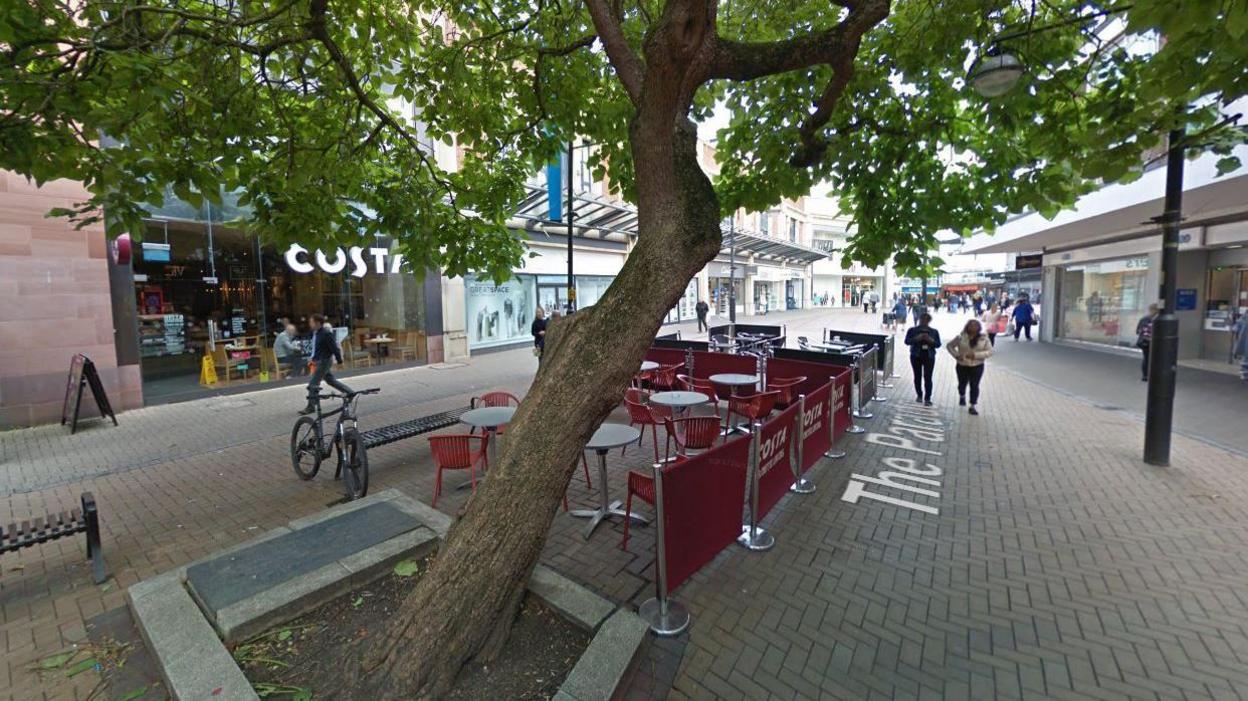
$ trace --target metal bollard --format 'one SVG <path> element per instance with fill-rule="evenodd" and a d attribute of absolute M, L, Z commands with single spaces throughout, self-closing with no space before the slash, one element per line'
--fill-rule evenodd
<path fill-rule="evenodd" d="M 871 419 L 874 415 L 866 410 L 866 404 L 869 400 L 865 398 L 863 389 L 866 384 L 866 367 L 868 358 L 865 357 L 858 360 L 858 382 L 854 392 L 855 402 L 855 408 L 853 414 L 853 418 L 864 419 Z M 856 425 L 850 427 L 849 432 L 854 433 L 861 433 L 865 431 Z"/>
<path fill-rule="evenodd" d="M 652 632 L 656 635 L 665 637 L 678 635 L 689 626 L 691 618 L 686 606 L 667 596 L 667 573 L 665 553 L 665 530 L 664 521 L 662 464 L 653 464 L 653 470 L 657 532 L 656 537 L 657 554 L 656 563 L 658 574 L 656 581 L 656 597 L 643 602 L 639 608 L 638 615 L 649 624 Z"/>
<path fill-rule="evenodd" d="M 804 441 L 806 408 L 805 406 L 805 394 L 799 394 L 798 399 L 799 410 L 797 423 L 798 427 L 795 433 L 796 448 L 791 454 L 795 453 L 796 457 L 792 462 L 794 477 L 794 481 L 788 490 L 798 494 L 810 494 L 816 491 L 816 485 L 802 476 L 802 468 L 804 456 Z"/>
<path fill-rule="evenodd" d="M 762 428 L 762 422 L 752 422 L 751 427 L 752 431 L 749 464 L 747 473 L 748 507 L 749 521 L 742 526 L 742 533 L 737 542 L 749 550 L 760 551 L 772 548 L 775 544 L 774 537 L 764 529 L 757 525 L 758 499 L 758 469 L 760 445 L 759 440 Z"/>
<path fill-rule="evenodd" d="M 831 407 L 832 402 L 830 396 L 829 403 L 830 410 L 829 415 L 829 450 L 825 452 L 824 457 L 834 459 L 840 459 L 846 457 L 846 452 L 842 450 L 838 450 L 836 446 L 835 418 L 832 414 Z M 851 428 L 853 427 L 851 417 Z M 852 394 L 851 396 L 851 404 L 852 402 Z"/>
<path fill-rule="evenodd" d="M 685 362 L 686 374 L 692 377 L 694 372 L 694 356 L 691 348 L 685 350 Z"/>

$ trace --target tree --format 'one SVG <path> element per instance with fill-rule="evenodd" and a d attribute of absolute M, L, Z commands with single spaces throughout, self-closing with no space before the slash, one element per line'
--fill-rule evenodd
<path fill-rule="evenodd" d="M 192 203 L 240 190 L 249 209 L 243 225 L 274 242 L 351 243 L 384 233 L 396 238 L 414 269 L 507 276 L 524 249 L 504 225 L 528 174 L 575 134 L 599 144 L 593 166 L 639 208 L 639 239 L 625 266 L 599 303 L 551 326 L 544 363 L 510 427 L 507 447 L 387 635 L 371 643 L 348 678 L 358 697 L 439 695 L 469 658 L 489 658 L 504 639 L 584 442 L 616 404 L 660 324 L 693 275 L 720 250 L 720 216 L 739 207 L 760 209 L 829 179 L 860 226 L 848 256 L 873 266 L 894 258 L 904 269 L 924 270 L 935 231 L 993 226 L 1013 211 L 1062 207 L 1095 182 L 1130 177 L 1159 133 L 1178 119 L 1192 123 L 1213 148 L 1227 151 L 1236 134 L 1217 125 L 1207 104 L 1228 102 L 1244 93 L 1244 3 L 1201 0 L 1202 12 L 1175 12 L 1167 0 L 1140 0 L 1128 11 L 1129 35 L 1162 29 L 1172 41 L 1156 56 L 1115 48 L 1082 22 L 1060 24 L 1101 5 L 1080 0 L 782 0 L 464 0 L 457 2 L 378 0 L 24 0 L 0 6 L 0 165 L 42 180 L 66 176 L 84 181 L 93 197 L 66 214 L 86 223 L 103 218 L 110 232 L 142 233 L 143 203 L 160 203 L 166 188 Z M 968 94 L 961 83 L 969 56 L 1011 25 L 1060 25 L 1025 41 L 1028 60 L 1038 66 L 1024 87 L 993 105 Z M 719 136 L 720 178 L 713 184 L 697 163 L 696 125 L 720 104 L 732 117 Z M 447 172 L 431 158 L 423 134 L 463 145 L 461 168 Z"/>

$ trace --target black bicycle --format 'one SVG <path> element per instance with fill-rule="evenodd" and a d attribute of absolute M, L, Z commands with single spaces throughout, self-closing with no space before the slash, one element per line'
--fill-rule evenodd
<path fill-rule="evenodd" d="M 318 400 L 315 416 L 302 416 L 296 422 L 291 433 L 291 453 L 292 465 L 297 476 L 303 480 L 312 480 L 319 471 L 322 461 L 330 456 L 332 447 L 337 449 L 337 461 L 335 479 L 342 478 L 348 499 L 357 499 L 366 495 L 368 486 L 368 463 L 365 444 L 358 430 L 355 404 L 359 396 L 380 393 L 379 387 L 342 394 L 321 394 L 318 399 L 341 399 L 341 407 L 323 414 Z M 324 419 L 338 415 L 334 433 L 327 435 L 324 430 Z"/>

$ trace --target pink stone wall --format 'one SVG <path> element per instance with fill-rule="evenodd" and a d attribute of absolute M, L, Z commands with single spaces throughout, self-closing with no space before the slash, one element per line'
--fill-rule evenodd
<path fill-rule="evenodd" d="M 46 213 L 54 207 L 67 207 L 88 197 L 78 182 L 58 181 L 38 187 L 17 174 L 0 170 L 0 429 L 59 421 L 71 356 L 83 352 L 95 363 L 115 411 L 142 405 L 141 380 L 138 365 L 118 366 L 113 333 L 106 238 L 101 226 L 77 230 L 67 220 L 47 218 Z M 92 407 L 83 413 L 94 416 L 94 407 L 88 396 L 83 405 Z"/>

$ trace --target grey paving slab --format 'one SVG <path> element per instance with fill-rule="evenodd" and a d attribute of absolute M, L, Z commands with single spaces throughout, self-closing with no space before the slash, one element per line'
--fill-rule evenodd
<path fill-rule="evenodd" d="M 294 529 L 279 536 L 187 568 L 187 582 L 210 617 L 240 602 L 304 578 L 316 579 L 323 568 L 401 534 L 422 527 L 418 521 L 384 500 Z"/>
<path fill-rule="evenodd" d="M 141 596 L 130 598 L 131 612 L 149 650 L 157 660 L 167 692 L 178 701 L 221 699 L 232 701 L 250 701 L 259 698 L 231 656 L 177 577 L 162 580 L 154 586 L 140 590 Z"/>
<path fill-rule="evenodd" d="M 561 697 L 578 701 L 607 701 L 613 697 L 619 684 L 624 678 L 640 648 L 649 636 L 649 626 L 635 614 L 626 610 L 619 610 L 603 624 L 560 688 L 559 693 Z"/>

